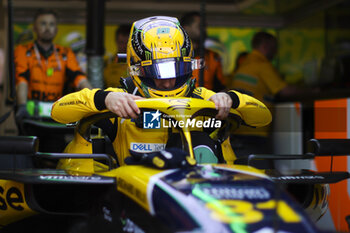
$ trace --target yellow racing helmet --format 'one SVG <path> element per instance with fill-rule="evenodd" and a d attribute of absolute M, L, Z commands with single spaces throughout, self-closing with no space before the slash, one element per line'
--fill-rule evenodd
<path fill-rule="evenodd" d="M 128 72 L 141 95 L 145 97 L 185 97 L 192 91 L 195 85 L 195 80 L 192 76 L 192 70 L 201 68 L 203 64 L 202 60 L 192 58 L 193 53 L 191 40 L 185 31 L 181 26 L 177 18 L 164 16 L 154 16 L 134 22 L 130 34 L 127 47 L 127 56 Z M 170 89 L 162 89 L 157 87 L 155 83 L 155 79 L 163 80 L 166 79 L 175 79 L 175 86 Z"/>

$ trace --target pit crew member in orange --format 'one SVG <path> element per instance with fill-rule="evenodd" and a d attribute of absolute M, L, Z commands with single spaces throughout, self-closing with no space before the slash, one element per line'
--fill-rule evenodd
<path fill-rule="evenodd" d="M 18 110 L 16 115 L 18 120 L 28 115 L 26 108 L 27 100 L 48 101 L 55 101 L 63 95 L 65 89 L 68 85 L 72 85 L 77 89 L 92 88 L 86 77 L 81 71 L 75 56 L 71 49 L 52 43 L 57 33 L 57 17 L 54 11 L 46 10 L 39 10 L 34 17 L 33 29 L 36 35 L 36 40 L 27 44 L 17 46 L 15 50 L 15 66 Z"/>

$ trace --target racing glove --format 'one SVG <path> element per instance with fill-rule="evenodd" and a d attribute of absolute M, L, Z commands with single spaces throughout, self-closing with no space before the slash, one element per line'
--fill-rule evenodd
<path fill-rule="evenodd" d="M 185 168 L 190 167 L 196 165 L 196 161 L 185 153 L 183 150 L 176 148 L 167 148 L 167 149 L 160 151 L 148 153 L 141 153 L 129 150 L 131 155 L 125 159 L 125 163 L 129 165 L 146 165 L 161 169 L 178 168 Z"/>

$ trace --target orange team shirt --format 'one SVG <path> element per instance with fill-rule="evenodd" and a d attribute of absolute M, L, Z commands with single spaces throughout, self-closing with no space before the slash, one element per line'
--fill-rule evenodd
<path fill-rule="evenodd" d="M 83 79 L 87 78 L 81 71 L 75 56 L 71 49 L 58 45 L 54 45 L 54 49 L 51 55 L 46 59 L 39 51 L 36 47 L 33 42 L 24 45 L 20 45 L 15 48 L 15 63 L 16 85 L 23 82 L 28 84 L 28 100 L 55 101 L 62 97 L 64 89 L 69 85 L 72 85 L 76 88 Z"/>
<path fill-rule="evenodd" d="M 205 55 L 204 79 L 204 87 L 210 90 L 217 92 L 224 89 L 226 86 L 226 80 L 223 74 L 222 69 L 220 55 L 215 52 L 210 50 L 206 50 Z M 196 79 L 196 85 L 198 88 L 199 84 L 199 74 L 200 74 L 199 70 L 194 70 L 192 74 Z M 196 57 L 197 60 L 200 57 Z"/>

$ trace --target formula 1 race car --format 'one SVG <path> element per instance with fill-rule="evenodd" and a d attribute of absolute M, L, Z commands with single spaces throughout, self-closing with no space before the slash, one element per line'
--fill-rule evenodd
<path fill-rule="evenodd" d="M 222 157 L 227 158 L 234 155 L 224 155 L 222 150 L 215 163 L 202 157 L 204 152 L 196 153 L 191 135 L 191 127 L 180 127 L 176 124 L 168 124 L 179 137 L 181 142 L 178 146 L 192 158 L 198 160 L 196 165 L 180 168 L 160 169 L 145 165 L 133 165 L 117 166 L 117 160 L 109 151 L 110 142 L 104 137 L 92 138 L 90 127 L 103 119 L 117 117 L 112 113 L 106 112 L 84 118 L 76 125 L 74 138 L 63 153 L 42 153 L 37 151 L 38 141 L 36 137 L 1 137 L 0 145 L 0 227 L 2 232 L 101 232 L 257 232 L 320 232 L 304 209 L 318 213 L 318 219 L 327 207 L 328 182 L 336 182 L 349 177 L 348 173 L 317 173 L 309 171 L 284 175 L 272 170 L 260 170 L 250 166 L 222 163 Z M 166 121 L 190 121 L 199 117 L 206 119 L 214 116 L 217 112 L 214 103 L 198 99 L 182 98 L 141 99 L 136 102 L 143 114 L 152 111 L 160 113 L 160 117 Z M 240 113 L 232 109 L 228 118 L 220 127 L 210 132 L 210 136 L 216 143 L 222 143 L 242 122 Z M 280 156 L 259 156 L 248 157 L 248 163 L 253 159 L 284 159 Z M 306 155 L 283 157 L 289 159 L 311 159 L 315 154 Z"/>

